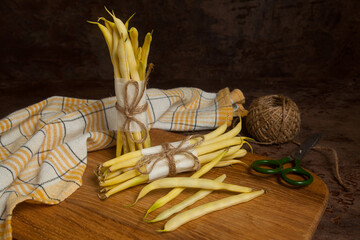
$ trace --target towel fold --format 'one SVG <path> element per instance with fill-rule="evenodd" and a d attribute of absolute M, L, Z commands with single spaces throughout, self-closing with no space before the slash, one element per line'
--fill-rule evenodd
<path fill-rule="evenodd" d="M 115 96 L 99 100 L 89 100 L 55 96 L 15 112 L 0 120 L 0 239 L 12 239 L 11 221 L 12 211 L 17 204 L 24 201 L 33 201 L 48 204 L 57 204 L 65 199 L 82 185 L 82 176 L 87 166 L 87 152 L 98 150 L 116 145 L 116 123 Z M 149 128 L 157 128 L 170 131 L 192 131 L 212 129 L 226 122 L 231 123 L 234 113 L 243 115 L 247 112 L 243 107 L 245 99 L 241 91 L 237 89 L 230 92 L 228 88 L 224 88 L 217 93 L 209 93 L 196 88 L 176 88 L 168 90 L 152 89 L 147 90 Z"/>

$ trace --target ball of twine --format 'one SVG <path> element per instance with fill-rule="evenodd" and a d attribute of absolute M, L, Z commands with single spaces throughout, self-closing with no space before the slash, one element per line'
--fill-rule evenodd
<path fill-rule="evenodd" d="M 246 120 L 246 128 L 250 135 L 262 143 L 267 144 L 278 144 L 288 142 L 294 139 L 299 132 L 300 128 L 300 112 L 296 104 L 290 98 L 280 95 L 268 95 L 256 99 L 251 103 Z"/>

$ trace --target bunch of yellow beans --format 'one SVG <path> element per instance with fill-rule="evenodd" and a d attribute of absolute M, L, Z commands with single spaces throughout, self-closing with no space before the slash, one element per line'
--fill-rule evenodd
<path fill-rule="evenodd" d="M 241 121 L 234 128 L 229 131 L 225 132 L 227 128 L 227 124 L 225 123 L 213 131 L 203 136 L 203 141 L 194 147 L 194 149 L 198 156 L 198 160 L 202 167 L 193 174 L 192 178 L 198 178 L 215 167 L 221 167 L 239 163 L 246 164 L 237 159 L 246 155 L 247 150 L 241 147 L 246 143 L 246 138 L 237 136 L 241 130 Z M 137 185 L 147 183 L 149 180 L 149 175 L 142 173 L 135 167 L 143 155 L 141 149 L 133 152 L 130 152 L 105 162 L 98 167 L 96 174 L 98 177 L 101 190 L 100 198 L 105 199 L 116 193 Z M 200 138 L 192 138 L 188 143 L 193 144 L 202 139 Z M 146 172 L 146 166 L 142 166 L 142 172 Z"/>
<path fill-rule="evenodd" d="M 114 72 L 114 78 L 117 79 L 133 80 L 140 83 L 147 79 L 149 72 L 151 71 L 152 65 L 147 63 L 152 39 L 152 33 L 147 33 L 142 46 L 139 46 L 138 35 L 138 30 L 134 27 L 128 29 L 130 20 L 134 15 L 132 16 L 124 23 L 112 13 L 105 8 L 112 18 L 113 21 L 108 20 L 103 17 L 100 17 L 97 22 L 88 21 L 89 23 L 96 24 L 100 29 L 105 39 L 109 52 Z M 117 145 L 116 156 L 120 156 L 121 154 L 141 149 L 151 147 L 150 138 L 147 128 L 137 132 L 124 131 L 118 128 L 117 135 Z M 103 24 L 100 23 L 102 20 Z"/>

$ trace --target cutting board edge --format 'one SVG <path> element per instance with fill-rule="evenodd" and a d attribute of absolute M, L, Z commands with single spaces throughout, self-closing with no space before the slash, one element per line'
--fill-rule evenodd
<path fill-rule="evenodd" d="M 323 190 L 325 191 L 323 205 L 322 211 L 319 212 L 316 217 L 319 220 L 311 226 L 311 230 L 309 231 L 309 235 L 307 239 L 312 239 L 322 218 L 326 210 L 327 204 L 328 206 L 329 196 L 329 190 L 326 184 L 320 177 L 316 175 L 322 183 L 325 189 Z M 314 173 L 311 174 L 315 175 Z"/>

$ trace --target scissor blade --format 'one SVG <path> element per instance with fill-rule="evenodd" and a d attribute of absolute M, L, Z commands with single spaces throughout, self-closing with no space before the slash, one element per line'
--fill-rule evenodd
<path fill-rule="evenodd" d="M 295 150 L 291 156 L 295 159 L 301 160 L 308 151 L 314 146 L 315 146 L 321 137 L 321 134 L 318 133 L 313 135 L 306 140 Z"/>

